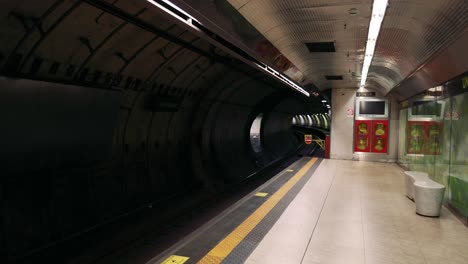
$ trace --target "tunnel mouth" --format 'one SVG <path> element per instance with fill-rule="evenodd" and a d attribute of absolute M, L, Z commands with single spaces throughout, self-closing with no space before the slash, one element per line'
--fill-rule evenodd
<path fill-rule="evenodd" d="M 261 141 L 261 130 L 263 117 L 263 113 L 261 113 L 257 115 L 257 116 L 252 122 L 250 130 L 250 141 L 252 149 L 255 153 L 261 153 L 263 149 Z"/>

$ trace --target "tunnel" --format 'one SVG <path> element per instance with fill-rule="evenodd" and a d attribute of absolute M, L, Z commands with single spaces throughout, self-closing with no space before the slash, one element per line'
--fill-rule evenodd
<path fill-rule="evenodd" d="M 120 1 L 112 5 L 103 1 L 48 1 L 30 7 L 26 2 L 3 3 L 2 43 L 1 48 L 1 104 L 4 127 L 2 131 L 2 197 L 7 203 L 3 205 L 5 251 L 13 259 L 107 222 L 151 204 L 164 203 L 175 197 L 188 192 L 219 192 L 227 185 L 240 181 L 283 158 L 295 154 L 301 143 L 294 135 L 291 120 L 296 113 L 312 113 L 323 110 L 317 99 L 303 98 L 295 92 L 177 24 L 165 19 L 146 3 Z M 250 128 L 257 115 L 262 115 L 260 131 L 262 153 L 256 153 L 250 142 Z"/>
<path fill-rule="evenodd" d="M 156 219 L 170 222 L 193 208 L 201 208 L 206 200 L 267 174 L 292 158 L 296 160 L 309 155 L 307 135 L 313 135 L 314 144 L 328 144 L 327 157 L 346 160 L 402 163 L 415 170 L 432 163 L 436 172 L 435 154 L 412 167 L 412 161 L 423 154 L 411 154 L 402 139 L 412 140 L 405 127 L 413 124 L 409 112 L 418 98 L 453 98 L 443 105 L 453 120 L 452 112 L 462 116 L 466 113 L 466 99 L 453 99 L 457 94 L 466 95 L 467 80 L 468 4 L 462 0 L 440 1 L 389 1 L 366 82 L 362 72 L 366 58 L 366 36 L 372 16 L 372 1 L 281 1 L 259 0 L 242 1 L 226 0 L 194 1 L 176 0 L 48 0 L 44 1 L 3 1 L 0 5 L 0 144 L 2 229 L 0 243 L 1 263 L 30 263 L 37 260 L 49 260 L 53 263 L 69 263 L 94 236 L 123 222 L 130 226 L 131 219 Z M 358 104 L 370 95 L 389 105 L 385 117 L 392 142 L 382 155 L 372 155 L 353 149 L 358 124 Z M 466 218 L 466 202 L 464 197 L 454 198 L 453 208 Z M 124 243 L 109 237 L 109 253 L 135 238 L 128 234 Z M 466 186 L 466 169 L 460 169 L 462 176 L 449 179 Z M 466 149 L 466 131 L 459 130 L 460 146 Z M 149 218 L 148 210 L 159 209 Z M 79 259 L 75 263 L 95 263 Z M 457 165 L 467 166 L 464 158 Z M 445 90 L 427 90 L 437 86 Z"/>

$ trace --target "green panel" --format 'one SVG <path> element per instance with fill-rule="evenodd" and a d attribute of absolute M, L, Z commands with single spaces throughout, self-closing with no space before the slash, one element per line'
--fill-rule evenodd
<path fill-rule="evenodd" d="M 449 187 L 450 191 L 449 196 L 449 203 L 460 211 L 463 215 L 468 216 L 468 154 L 468 94 L 466 93 L 451 98 L 452 109 L 451 132 L 450 170 L 450 178 Z"/>
<path fill-rule="evenodd" d="M 402 165 L 406 167 L 408 167 L 409 161 L 408 162 L 408 157 L 406 155 L 406 133 L 407 119 L 408 109 L 401 109 L 400 111 L 399 118 L 400 116 L 399 125 L 399 135 L 398 156 L 398 162 Z"/>
<path fill-rule="evenodd" d="M 437 136 L 437 140 L 433 139 L 429 143 L 433 144 L 436 140 L 439 148 L 440 146 L 440 153 L 436 155 L 417 155 L 407 154 L 408 128 L 408 109 L 400 109 L 399 145 L 398 158 L 399 163 L 407 167 L 412 170 L 427 172 L 431 178 L 447 187 L 445 198 L 448 203 L 459 211 L 463 216 L 468 217 L 468 93 L 464 93 L 452 97 L 441 100 L 434 97 L 434 102 L 439 100 L 445 103 L 443 114 L 444 118 L 441 122 L 441 128 Z"/>
<path fill-rule="evenodd" d="M 453 177 L 449 176 L 449 192 L 451 197 L 450 198 L 450 204 L 466 217 L 468 217 L 468 182 L 462 180 L 455 177 Z"/>
<path fill-rule="evenodd" d="M 440 155 L 436 156 L 435 162 L 434 175 L 434 180 L 446 186 L 448 185 L 448 178 L 450 174 L 450 162 L 451 140 L 451 118 L 445 118 L 442 122 L 443 126 L 442 129 L 442 133 L 440 137 Z M 446 99 L 442 100 L 445 104 L 445 112 L 451 112 L 451 99 Z M 448 197 L 448 188 L 446 188 L 446 193 L 445 197 Z"/>

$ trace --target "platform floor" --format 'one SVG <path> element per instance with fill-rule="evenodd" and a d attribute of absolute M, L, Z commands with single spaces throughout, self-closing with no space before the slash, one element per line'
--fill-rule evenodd
<path fill-rule="evenodd" d="M 464 264 L 468 263 L 468 229 L 444 207 L 440 218 L 432 218 L 416 215 L 414 203 L 405 197 L 403 170 L 395 164 L 357 161 L 327 160 L 312 158 L 303 158 L 252 193 L 163 254 L 154 259 L 149 263 L 323 263 L 327 264 L 342 263 L 365 263 L 369 264 L 394 263 L 428 264 L 443 263 Z M 268 193 L 263 197 L 258 193 Z"/>

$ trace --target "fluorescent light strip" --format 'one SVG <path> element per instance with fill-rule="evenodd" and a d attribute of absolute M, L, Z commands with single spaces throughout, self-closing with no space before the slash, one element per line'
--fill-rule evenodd
<path fill-rule="evenodd" d="M 372 14 L 370 22 L 367 41 L 362 69 L 360 86 L 364 87 L 366 83 L 367 77 L 369 70 L 374 54 L 377 40 L 381 27 L 382 22 L 385 15 L 386 10 L 388 2 L 388 0 L 374 0 L 372 10 Z"/>
<path fill-rule="evenodd" d="M 157 1 L 153 0 L 146 0 L 150 3 L 162 10 L 166 13 L 186 24 L 197 31 L 202 32 L 199 28 L 192 23 L 194 21 L 201 25 L 202 24 L 193 17 L 183 10 L 170 1 L 166 0 L 161 0 Z M 296 90 L 308 97 L 311 95 L 308 92 L 298 85 L 293 82 L 290 78 L 280 73 L 268 66 L 261 65 L 254 62 L 253 64 L 255 65 L 263 71 L 276 78 Z M 157 2 L 163 2 L 164 4 L 169 6 L 182 14 L 187 17 L 187 19 L 183 18 L 168 8 Z M 238 54 L 242 57 L 246 58 L 245 57 L 240 54 Z M 211 37 L 215 42 L 216 40 Z"/>
<path fill-rule="evenodd" d="M 194 29 L 198 31 L 200 31 L 200 29 L 199 29 L 192 24 L 192 21 L 195 21 L 199 23 L 198 21 L 183 10 L 171 2 L 166 0 L 157 1 L 151 0 L 147 0 L 147 1 L 165 12 L 175 18 L 189 26 Z M 169 6 L 188 18 L 189 19 L 185 19 L 180 16 L 173 11 L 163 5 L 157 2 L 163 2 L 164 4 Z"/>

